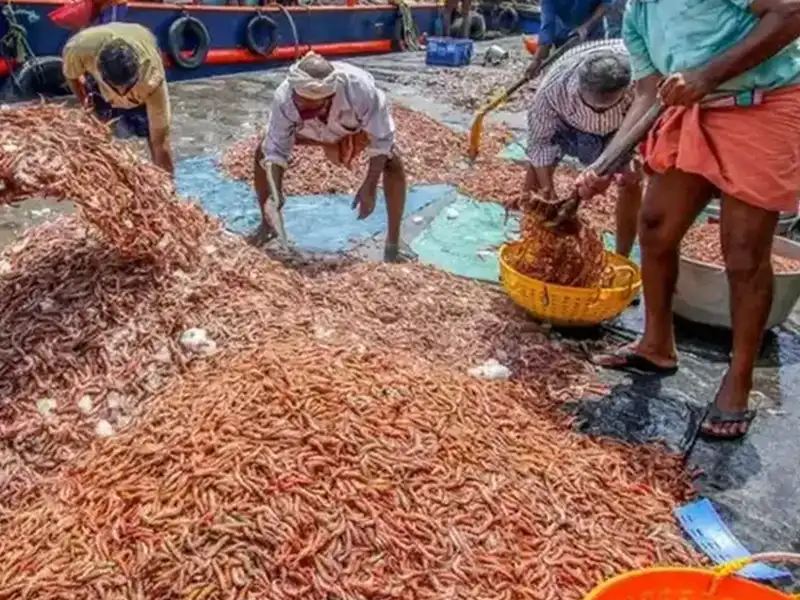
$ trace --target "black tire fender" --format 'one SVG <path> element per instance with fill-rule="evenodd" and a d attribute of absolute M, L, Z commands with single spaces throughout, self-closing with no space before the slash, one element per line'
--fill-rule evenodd
<path fill-rule="evenodd" d="M 469 16 L 470 19 L 469 24 L 469 35 L 470 39 L 478 41 L 483 39 L 487 31 L 487 25 L 484 16 L 476 11 L 472 11 Z"/>
<path fill-rule="evenodd" d="M 257 13 L 248 21 L 245 30 L 245 44 L 249 51 L 254 54 L 266 57 L 270 55 L 279 44 L 278 24 L 273 19 L 261 13 Z M 268 32 L 268 37 L 266 42 L 259 43 L 259 33 L 262 28 Z"/>
<path fill-rule="evenodd" d="M 469 26 L 468 35 L 470 39 L 477 41 L 481 40 L 485 36 L 487 29 L 486 21 L 482 15 L 476 11 L 472 11 L 469 16 Z M 456 37 L 460 36 L 463 23 L 464 22 L 463 17 L 457 17 L 451 24 L 449 34 L 452 37 Z"/>
<path fill-rule="evenodd" d="M 41 97 L 54 97 L 66 95 L 70 91 L 63 72 L 63 62 L 60 56 L 33 57 L 25 62 L 13 75 L 8 78 L 2 94 L 4 100 L 29 100 Z"/>
<path fill-rule="evenodd" d="M 497 18 L 498 28 L 500 32 L 508 35 L 509 34 L 517 33 L 519 28 L 519 15 L 513 7 L 506 6 L 500 10 Z"/>
<path fill-rule="evenodd" d="M 176 65 L 184 69 L 190 70 L 198 68 L 204 63 L 210 48 L 210 35 L 205 25 L 198 19 L 187 14 L 184 14 L 173 21 L 169 28 L 167 39 L 169 57 Z M 187 33 L 197 38 L 197 46 L 189 57 L 183 55 L 183 44 Z"/>

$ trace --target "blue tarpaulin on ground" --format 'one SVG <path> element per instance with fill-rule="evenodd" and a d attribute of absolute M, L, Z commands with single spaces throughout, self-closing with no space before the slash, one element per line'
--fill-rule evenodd
<path fill-rule="evenodd" d="M 418 255 L 421 262 L 434 265 L 444 270 L 460 276 L 494 282 L 498 281 L 499 273 L 497 258 L 497 247 L 509 239 L 516 239 L 519 226 L 518 221 L 512 218 L 504 225 L 505 210 L 499 205 L 494 203 L 478 202 L 460 194 L 458 199 L 440 212 L 431 222 L 411 243 L 411 247 Z"/>
<path fill-rule="evenodd" d="M 387 223 L 384 199 L 380 191 L 375 212 L 368 218 L 359 222 L 352 207 L 353 195 L 316 195 L 287 197 L 283 211 L 287 235 L 300 249 L 319 252 L 335 252 L 349 249 L 386 229 Z M 206 212 L 222 220 L 230 230 L 243 234 L 255 230 L 261 217 L 255 194 L 247 183 L 229 180 L 218 170 L 215 157 L 200 157 L 184 160 L 178 165 L 176 176 L 178 190 L 182 195 L 195 198 Z M 452 193 L 452 187 L 446 185 L 415 186 L 408 191 L 405 214 L 410 215 L 447 194 Z"/>

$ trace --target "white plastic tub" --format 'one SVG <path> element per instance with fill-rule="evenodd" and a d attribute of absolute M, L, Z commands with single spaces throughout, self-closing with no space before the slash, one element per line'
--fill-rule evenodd
<path fill-rule="evenodd" d="M 673 303 L 674 313 L 688 320 L 707 325 L 730 328 L 730 307 L 728 282 L 724 269 L 681 256 L 680 271 Z M 768 329 L 779 325 L 787 320 L 800 297 L 800 274 L 775 274 L 773 303 L 767 324 Z M 781 237 L 775 237 L 773 253 L 795 259 L 800 259 L 800 244 Z"/>

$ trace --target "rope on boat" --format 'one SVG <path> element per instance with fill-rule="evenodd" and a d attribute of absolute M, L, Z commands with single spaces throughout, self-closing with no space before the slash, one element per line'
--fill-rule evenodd
<path fill-rule="evenodd" d="M 289 22 L 293 34 L 295 45 L 295 60 L 298 60 L 300 57 L 300 47 L 299 34 L 294 20 L 291 14 L 283 4 L 277 4 L 278 8 L 283 12 Z M 313 0 L 310 0 L 310 2 L 307 1 L 308 4 L 313 3 Z"/>
<path fill-rule="evenodd" d="M 20 23 L 19 17 L 24 17 L 28 24 L 36 23 L 40 17 L 34 11 L 13 8 L 13 0 L 8 0 L 2 9 L 2 15 L 7 22 L 8 30 L 0 40 L 0 57 L 6 56 L 20 66 L 36 56 L 29 42 L 25 26 Z M 20 83 L 17 73 L 11 67 L 9 74 L 14 86 L 19 87 Z M 33 64 L 33 69 L 39 69 L 38 65 Z"/>
<path fill-rule="evenodd" d="M 402 40 L 397 40 L 404 45 L 406 49 L 413 51 L 418 51 L 422 49 L 419 43 L 419 35 L 414 21 L 412 12 L 407 0 L 391 0 L 392 4 L 396 5 L 402 21 Z"/>
<path fill-rule="evenodd" d="M 8 25 L 8 31 L 0 40 L 0 54 L 3 54 L 2 50 L 7 48 L 13 53 L 12 58 L 20 63 L 24 63 L 30 58 L 35 58 L 35 54 L 28 40 L 26 27 L 21 24 L 18 18 L 20 16 L 24 17 L 29 24 L 39 20 L 39 16 L 35 13 L 31 11 L 22 9 L 14 9 L 12 0 L 9 0 L 2 9 L 2 14 Z"/>

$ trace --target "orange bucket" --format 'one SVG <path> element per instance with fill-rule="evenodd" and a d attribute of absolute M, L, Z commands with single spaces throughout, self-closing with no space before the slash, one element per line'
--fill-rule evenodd
<path fill-rule="evenodd" d="M 587 595 L 583 600 L 784 600 L 792 600 L 793 597 L 780 591 L 734 575 L 746 566 L 755 562 L 788 562 L 800 564 L 800 555 L 784 553 L 769 553 L 756 555 L 720 566 L 716 569 L 688 568 L 651 568 L 621 575 L 602 584 Z"/>
<path fill-rule="evenodd" d="M 530 54 L 534 54 L 537 50 L 539 45 L 538 40 L 538 36 L 523 36 L 523 44 L 526 49 Z"/>

